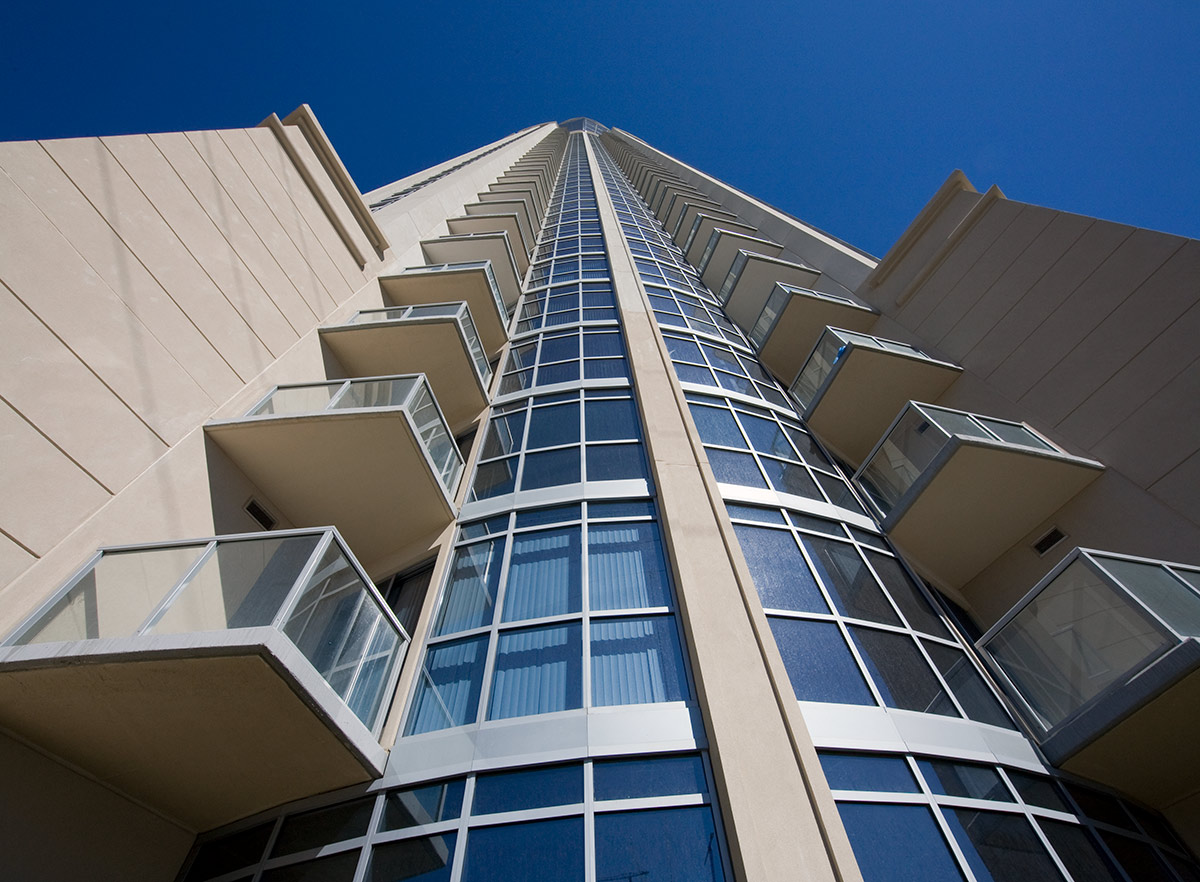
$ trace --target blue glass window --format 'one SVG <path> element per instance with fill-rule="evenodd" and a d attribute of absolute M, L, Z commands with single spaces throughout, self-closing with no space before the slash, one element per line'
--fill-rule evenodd
<path fill-rule="evenodd" d="M 854 546 L 847 543 L 806 536 L 803 541 L 823 583 L 830 591 L 839 612 L 846 616 L 897 625 L 902 623 Z"/>
<path fill-rule="evenodd" d="M 1011 802 L 1012 796 L 994 768 L 980 765 L 947 761 L 922 759 L 917 762 L 926 782 L 934 793 L 958 797 Z"/>
<path fill-rule="evenodd" d="M 602 761 L 596 761 L 593 768 L 595 799 L 600 801 L 633 798 L 675 795 L 704 794 L 708 792 L 702 760 L 699 755 L 687 755 L 645 757 Z"/>
<path fill-rule="evenodd" d="M 912 638 L 904 634 L 854 626 L 849 630 L 877 687 L 888 706 L 928 713 L 958 717 L 958 713 L 925 660 L 920 654 Z"/>
<path fill-rule="evenodd" d="M 456 836 L 450 832 L 439 836 L 417 837 L 378 845 L 373 848 L 366 879 L 370 882 L 400 882 L 405 879 L 414 882 L 449 882 L 454 858 Z"/>
<path fill-rule="evenodd" d="M 588 568 L 590 605 L 593 610 L 629 609 L 668 606 L 669 598 L 666 564 L 656 524 L 652 522 L 608 523 L 588 527 Z M 590 509 L 594 515 L 597 509 L 594 504 Z"/>
<path fill-rule="evenodd" d="M 832 623 L 791 619 L 769 616 L 768 620 L 798 700 L 867 705 L 875 705 L 874 700 L 837 626 Z"/>
<path fill-rule="evenodd" d="M 873 754 L 861 754 L 821 752 L 819 758 L 827 780 L 831 789 L 844 790 L 877 791 L 917 793 L 920 789 L 905 759 L 901 757 Z"/>
<path fill-rule="evenodd" d="M 761 528 L 736 523 L 734 528 L 763 606 L 767 608 L 812 612 L 828 613 L 829 609 L 792 534 L 786 531 Z"/>
<path fill-rule="evenodd" d="M 475 816 L 551 806 L 579 804 L 584 800 L 583 768 L 581 764 L 542 767 L 477 775 L 472 811 Z"/>
<path fill-rule="evenodd" d="M 580 439 L 580 405 L 576 402 L 533 408 L 531 415 L 526 449 L 531 449 L 577 443 Z"/>
<path fill-rule="evenodd" d="M 577 612 L 581 610 L 581 536 L 579 527 L 566 527 L 556 529 L 519 533 L 514 536 L 504 601 L 503 621 L 514 621 Z"/>
<path fill-rule="evenodd" d="M 624 705 L 682 700 L 687 697 L 681 650 L 672 615 L 643 618 L 625 618 L 593 621 L 591 625 L 591 661 L 592 701 L 594 706 Z"/>
<path fill-rule="evenodd" d="M 494 539 L 461 547 L 456 550 L 449 582 L 446 588 L 434 632 L 435 637 L 485 625 L 492 621 L 503 556 L 507 537 L 501 536 Z"/>
<path fill-rule="evenodd" d="M 582 654 L 581 627 L 578 622 L 562 625 L 502 632 L 499 637 L 488 718 L 497 719 L 551 712 L 580 707 L 582 686 Z"/>
<path fill-rule="evenodd" d="M 469 833 L 464 871 L 462 876 L 463 882 L 577 882 L 584 878 L 584 823 L 582 818 L 574 817 L 518 824 L 473 828 Z"/>
<path fill-rule="evenodd" d="M 487 634 L 483 636 L 437 644 L 430 647 L 420 673 L 417 691 L 406 734 L 413 735 L 474 722 L 481 688 L 488 641 Z"/>
<path fill-rule="evenodd" d="M 459 817 L 461 811 L 465 784 L 462 778 L 418 787 L 392 790 L 387 795 L 380 829 L 387 830 L 400 829 L 428 824 Z"/>
<path fill-rule="evenodd" d="M 643 479 L 647 477 L 645 464 L 640 444 L 623 444 L 587 445 L 586 456 L 587 480 L 592 481 Z"/>
<path fill-rule="evenodd" d="M 581 480 L 579 451 L 577 447 L 526 454 L 520 489 L 525 490 L 577 483 Z"/>
<path fill-rule="evenodd" d="M 702 440 L 706 444 L 712 444 L 745 449 L 747 444 L 732 414 L 726 409 L 689 404 L 690 410 Z"/>
<path fill-rule="evenodd" d="M 589 397 L 586 408 L 587 431 L 586 436 L 589 441 L 638 438 L 640 434 L 636 409 L 632 400 L 628 398 L 594 399 Z"/>
<path fill-rule="evenodd" d="M 838 808 L 865 882 L 963 882 L 963 877 L 928 807 L 864 803 L 839 803 Z"/>
<path fill-rule="evenodd" d="M 1029 823 L 1024 816 L 995 812 L 987 812 L 962 809 L 945 809 L 944 815 L 968 863 L 979 882 L 1017 882 L 1062 880 L 1062 876 Z"/>
<path fill-rule="evenodd" d="M 724 875 L 711 810 L 706 806 L 597 814 L 595 820 L 596 876 L 598 880 L 654 880 L 658 882 L 722 882 Z"/>
<path fill-rule="evenodd" d="M 743 486 L 765 488 L 767 485 L 760 472 L 752 455 L 711 448 L 707 448 L 705 452 L 718 482 L 734 484 Z"/>

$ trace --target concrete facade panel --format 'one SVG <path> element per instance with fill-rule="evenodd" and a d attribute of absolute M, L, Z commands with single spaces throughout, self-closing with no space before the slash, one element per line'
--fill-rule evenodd
<path fill-rule="evenodd" d="M 0 280 L 165 442 L 172 444 L 211 410 L 212 401 L 164 347 L 25 196 L 6 175 L 0 179 L 0 237 L 7 245 L 0 255 Z M 85 149 L 96 149 L 99 145 L 74 142 Z"/>
<path fill-rule="evenodd" d="M 119 168 L 109 170 L 107 193 L 111 200 L 108 215 L 116 220 L 116 229 L 95 209 L 42 148 L 34 142 L 0 145 L 0 165 L 111 289 L 161 342 L 165 344 L 185 371 L 215 400 L 220 401 L 241 386 L 240 378 L 182 308 L 145 267 L 116 230 L 124 227 L 125 205 L 136 209 L 145 199 Z"/>
<path fill-rule="evenodd" d="M 11 408 L 0 402 L 0 449 L 5 450 L 5 465 L 0 471 L 0 529 L 39 557 L 49 550 L 80 522 L 110 499 L 110 494 Z"/>
<path fill-rule="evenodd" d="M 7 536 L 0 533 L 0 585 L 4 585 L 16 578 L 38 559 Z"/>

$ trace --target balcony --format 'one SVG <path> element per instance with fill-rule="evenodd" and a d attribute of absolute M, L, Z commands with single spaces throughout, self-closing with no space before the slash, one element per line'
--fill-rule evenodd
<path fill-rule="evenodd" d="M 394 306 L 403 306 L 461 301 L 468 305 L 483 348 L 489 359 L 497 355 L 508 340 L 507 328 L 509 313 L 490 262 L 482 261 L 408 268 L 396 275 L 379 277 L 383 294 Z"/>
<path fill-rule="evenodd" d="M 1051 762 L 1071 772 L 1105 783 L 1155 807 L 1167 806 L 1195 792 L 1200 783 L 1200 754 L 1196 753 L 1194 728 L 1200 701 L 1200 568 L 1076 548 L 978 642 L 983 654 L 1017 704 Z"/>
<path fill-rule="evenodd" d="M 718 300 L 723 304 L 728 317 L 745 332 L 749 333 L 756 325 L 777 283 L 809 289 L 820 279 L 820 271 L 801 264 L 740 249 L 736 254 L 723 283 L 717 293 Z"/>
<path fill-rule="evenodd" d="M 471 205 L 482 205 L 493 206 L 490 213 L 507 213 L 515 211 L 523 212 L 534 230 L 540 229 L 542 214 L 531 190 L 482 191 L 477 194 L 477 201 Z"/>
<path fill-rule="evenodd" d="M 846 461 L 856 466 L 861 463 L 887 428 L 894 415 L 910 400 L 935 401 L 961 373 L 961 367 L 934 359 L 911 345 L 834 327 L 827 327 L 791 387 L 792 394 L 802 406 L 807 425 L 835 452 Z"/>
<path fill-rule="evenodd" d="M 868 330 L 877 319 L 876 312 L 848 298 L 787 284 L 775 284 L 749 334 L 751 341 L 758 347 L 760 359 L 777 376 L 788 382 L 797 376 L 810 352 L 828 325 L 858 331 Z"/>
<path fill-rule="evenodd" d="M 770 257 L 778 257 L 782 250 L 782 246 L 769 240 L 743 232 L 722 227 L 713 231 L 696 266 L 702 280 L 711 291 L 719 291 L 724 283 L 739 253 L 745 251 Z M 693 243 L 693 252 L 699 243 Z"/>
<path fill-rule="evenodd" d="M 451 235 L 464 235 L 502 231 L 506 233 L 512 246 L 518 273 L 522 275 L 527 270 L 529 262 L 528 256 L 536 239 L 536 234 L 528 229 L 528 224 L 523 215 L 516 212 L 505 213 L 498 210 L 493 210 L 493 204 L 477 203 L 487 210 L 470 212 L 465 215 L 446 219 L 448 229 Z"/>
<path fill-rule="evenodd" d="M 410 306 L 360 311 L 345 324 L 320 329 L 320 337 L 352 377 L 362 377 L 424 372 L 452 432 L 457 435 L 471 426 L 486 406 L 491 370 L 467 304 L 460 302 Z"/>
<path fill-rule="evenodd" d="M 404 545 L 409 540 L 423 539 L 442 531 L 454 518 L 454 502 L 464 463 L 424 375 L 372 378 L 276 387 L 241 419 L 207 423 L 204 431 L 265 494 L 291 523 L 300 525 L 335 524 L 364 560 L 371 561 Z"/>
<path fill-rule="evenodd" d="M 446 236 L 421 242 L 422 253 L 429 265 L 465 263 L 484 261 L 489 261 L 507 310 L 512 310 L 521 294 L 521 275 L 518 271 L 515 255 L 506 232 L 493 232 Z"/>
<path fill-rule="evenodd" d="M 689 229 L 684 244 L 680 246 L 685 253 L 686 259 L 694 266 L 698 267 L 711 237 L 717 230 L 722 229 L 751 236 L 757 232 L 757 228 L 742 223 L 725 211 L 702 211 L 695 216 Z"/>
<path fill-rule="evenodd" d="M 169 817 L 202 831 L 290 800 L 380 777 L 388 754 L 377 742 L 409 639 L 335 529 L 327 528 L 242 535 L 155 545 L 104 549 L 0 645 L 0 725 Z"/>
<path fill-rule="evenodd" d="M 721 212 L 725 213 L 720 204 L 708 198 L 697 191 L 689 193 L 682 192 L 673 196 L 665 209 L 666 213 L 663 222 L 664 229 L 671 233 L 672 239 L 676 239 L 680 228 L 684 223 L 684 216 L 690 207 L 698 211 L 716 209 Z M 690 232 L 691 224 L 691 219 L 687 219 L 685 233 Z M 736 216 L 731 213 L 727 213 L 730 219 L 736 220 Z"/>
<path fill-rule="evenodd" d="M 854 477 L 882 518 L 882 526 L 920 571 L 952 587 L 959 588 L 1066 503 L 1102 472 L 1103 464 L 1065 453 L 1025 425 L 909 401 Z"/>

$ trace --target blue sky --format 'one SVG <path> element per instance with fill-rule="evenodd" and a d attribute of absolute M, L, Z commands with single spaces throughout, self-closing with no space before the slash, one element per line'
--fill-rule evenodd
<path fill-rule="evenodd" d="M 855 2 L 810 4 L 774 2 L 506 3 L 260 3 L 154 4 L 137 1 L 121 5 L 8 3 L 0 14 L 0 140 L 254 125 L 266 115 L 309 102 L 362 190 L 376 187 L 537 122 L 583 115 L 630 130 L 659 148 L 875 254 L 884 253 L 953 168 L 962 168 L 980 190 L 997 183 L 1009 197 L 1200 238 L 1200 5 L 1190 0 L 1151 2 Z"/>

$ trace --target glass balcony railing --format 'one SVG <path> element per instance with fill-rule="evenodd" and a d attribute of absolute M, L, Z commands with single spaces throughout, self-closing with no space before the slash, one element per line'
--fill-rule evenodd
<path fill-rule="evenodd" d="M 840 328 L 828 327 L 819 340 L 812 353 L 789 389 L 806 411 L 810 407 L 828 376 L 833 372 L 835 366 L 851 345 L 862 346 L 881 351 L 894 353 L 940 365 L 945 363 L 932 358 L 916 347 L 906 343 L 890 340 Z"/>
<path fill-rule="evenodd" d="M 377 734 L 409 637 L 333 528 L 287 531 L 101 550 L 82 570 L 3 643 L 8 646 L 210 632 L 271 626 L 284 634 L 367 728 Z"/>
<path fill-rule="evenodd" d="M 809 297 L 855 310 L 859 310 L 869 315 L 869 310 L 850 299 L 777 281 L 750 333 L 751 340 L 760 349 L 773 330 L 785 308 L 794 296 Z"/>
<path fill-rule="evenodd" d="M 464 302 L 413 305 L 360 311 L 350 318 L 347 324 L 365 324 L 385 322 L 405 322 L 416 323 L 449 319 L 457 321 L 482 386 L 486 389 L 491 379 L 491 370 L 468 306 Z"/>
<path fill-rule="evenodd" d="M 1026 710 L 1030 722 L 1047 734 L 1071 722 L 1081 711 L 1130 686 L 1153 662 L 1189 639 L 1200 637 L 1200 567 L 1172 564 L 1077 548 L 979 641 L 979 646 L 1005 679 Z M 1191 716 L 1178 722 L 1189 727 L 1195 713 Z"/>
<path fill-rule="evenodd" d="M 411 267 L 402 271 L 397 275 L 406 277 L 419 275 L 483 269 L 487 278 L 494 302 L 500 315 L 507 317 L 510 313 L 505 303 L 490 260 L 483 260 L 423 266 Z"/>
<path fill-rule="evenodd" d="M 910 401 L 856 476 L 856 480 L 882 515 L 886 517 L 930 466 L 941 451 L 955 437 L 983 440 L 997 445 L 1049 452 L 1066 456 L 1064 452 L 1023 424 Z"/>
<path fill-rule="evenodd" d="M 447 496 L 453 498 L 465 464 L 423 374 L 405 376 L 379 377 L 320 383 L 277 386 L 259 403 L 246 414 L 246 419 L 336 413 L 360 409 L 403 409 L 411 419 L 425 453 Z"/>

